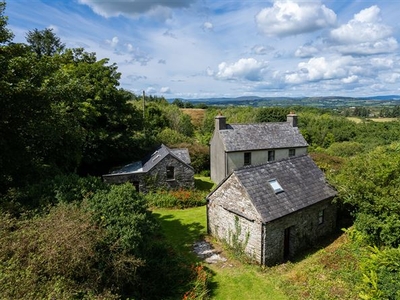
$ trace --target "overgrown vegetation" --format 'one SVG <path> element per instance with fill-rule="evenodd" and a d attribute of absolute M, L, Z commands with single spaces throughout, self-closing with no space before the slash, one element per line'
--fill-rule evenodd
<path fill-rule="evenodd" d="M 369 121 L 366 117 L 378 116 L 395 118 L 399 116 L 400 106 L 340 108 L 333 110 L 297 106 L 289 107 L 215 107 L 199 105 L 203 110 L 192 119 L 190 110 L 181 110 L 193 106 L 178 99 L 171 104 L 162 97 L 152 96 L 140 97 L 118 87 L 120 75 L 116 65 L 82 49 L 66 49 L 61 40 L 50 30 L 32 30 L 27 35 L 27 43 L 12 43 L 13 34 L 7 27 L 7 18 L 4 14 L 5 2 L 0 2 L 0 103 L 2 110 L 0 117 L 0 233 L 0 298 L 114 299 L 121 298 L 154 299 L 202 299 L 214 294 L 208 284 L 217 278 L 236 294 L 251 281 L 262 290 L 267 283 L 274 298 L 321 299 L 399 299 L 400 185 L 400 128 L 398 120 L 382 123 Z M 345 235 L 345 241 L 327 246 L 298 262 L 261 270 L 243 268 L 229 280 L 207 270 L 189 253 L 193 237 L 181 235 L 180 230 L 187 230 L 198 237 L 205 234 L 204 225 L 196 222 L 200 215 L 185 211 L 190 225 L 171 222 L 168 234 L 174 237 L 171 243 L 166 240 L 160 228 L 173 219 L 172 215 L 159 216 L 150 212 L 148 208 L 185 208 L 195 206 L 204 217 L 204 197 L 214 184 L 196 179 L 203 186 L 192 191 L 161 191 L 144 195 L 136 193 L 131 185 L 107 186 L 97 176 L 108 172 L 110 168 L 137 160 L 162 142 L 171 147 L 188 147 L 195 172 L 207 176 L 209 172 L 208 146 L 214 127 L 214 117 L 220 113 L 226 116 L 229 123 L 283 122 L 291 110 L 299 115 L 299 128 L 309 145 L 309 153 L 339 192 L 337 202 L 340 209 L 339 224 L 354 225 Z M 214 286 L 215 297 L 224 299 L 232 297 L 231 291 L 225 293 Z M 274 279 L 278 286 L 267 279 L 258 284 L 254 281 L 269 276 Z M 348 120 L 347 115 L 360 117 L 359 123 Z M 230 271 L 216 268 L 212 271 L 232 275 Z M 242 249 L 246 241 L 237 239 L 237 248 Z"/>

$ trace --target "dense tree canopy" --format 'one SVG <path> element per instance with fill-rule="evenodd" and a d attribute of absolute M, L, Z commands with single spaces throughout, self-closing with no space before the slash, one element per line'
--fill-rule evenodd
<path fill-rule="evenodd" d="M 51 56 L 57 53 L 59 53 L 65 48 L 65 44 L 63 44 L 59 38 L 52 32 L 52 29 L 47 28 L 40 31 L 37 29 L 32 30 L 34 31 L 29 31 L 26 36 L 26 40 L 28 44 L 35 53 L 40 57 L 44 55 Z"/>

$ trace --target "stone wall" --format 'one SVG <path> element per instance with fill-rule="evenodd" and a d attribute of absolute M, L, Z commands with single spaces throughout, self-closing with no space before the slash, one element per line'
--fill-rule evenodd
<path fill-rule="evenodd" d="M 285 260 L 284 253 L 284 239 L 285 229 L 290 227 L 289 250 L 288 260 L 292 258 L 302 250 L 308 248 L 317 242 L 323 237 L 333 232 L 336 228 L 336 208 L 335 204 L 331 204 L 332 200 L 326 200 L 271 222 L 265 225 L 265 245 L 264 249 L 265 253 L 264 258 L 264 264 L 269 265 L 279 264 Z M 324 222 L 319 225 L 319 213 L 324 209 Z"/>
<path fill-rule="evenodd" d="M 238 239 L 244 247 L 244 250 L 251 258 L 260 263 L 261 261 L 261 235 L 262 223 L 254 207 L 247 197 L 245 192 L 234 174 L 229 179 L 222 184 L 220 189 L 217 190 L 208 197 L 207 212 L 208 229 L 209 233 L 220 240 L 224 241 L 232 246 L 234 237 Z"/>

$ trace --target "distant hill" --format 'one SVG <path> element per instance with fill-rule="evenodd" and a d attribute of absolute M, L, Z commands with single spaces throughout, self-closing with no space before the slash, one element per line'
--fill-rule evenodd
<path fill-rule="evenodd" d="M 324 97 L 270 97 L 248 96 L 244 96 L 233 98 L 229 98 L 225 97 L 217 98 L 179 99 L 184 102 L 188 102 L 194 104 L 194 105 L 202 103 L 211 106 L 252 106 L 257 107 L 272 106 L 276 107 L 277 106 L 287 107 L 292 106 L 307 106 L 327 108 L 360 106 L 393 106 L 400 105 L 400 95 L 384 95 L 382 96 L 356 97 L 330 96 Z M 169 101 L 171 102 L 176 99 L 170 99 Z"/>

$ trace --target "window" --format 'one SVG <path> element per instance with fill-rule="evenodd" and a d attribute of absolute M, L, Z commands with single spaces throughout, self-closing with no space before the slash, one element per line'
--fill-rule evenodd
<path fill-rule="evenodd" d="M 251 152 L 245 152 L 244 155 L 244 163 L 245 167 L 247 165 L 251 165 Z"/>
<path fill-rule="evenodd" d="M 140 183 L 137 181 L 133 181 L 132 184 L 135 188 L 136 192 L 139 192 L 140 190 Z"/>
<path fill-rule="evenodd" d="M 296 155 L 296 153 L 295 149 L 289 149 L 289 157 L 292 157 Z"/>
<path fill-rule="evenodd" d="M 283 189 L 279 183 L 276 179 L 273 179 L 268 181 L 270 185 L 273 189 L 275 193 L 276 194 L 280 192 L 281 192 L 285 191 Z"/>
<path fill-rule="evenodd" d="M 172 166 L 168 166 L 166 169 L 167 176 L 167 180 L 173 180 L 174 178 L 174 167 Z"/>
<path fill-rule="evenodd" d="M 319 211 L 318 216 L 318 224 L 320 225 L 324 223 L 324 210 L 320 210 L 322 211 Z"/>
<path fill-rule="evenodd" d="M 274 161 L 275 159 L 275 152 L 274 150 L 270 150 L 269 152 L 268 150 L 268 161 Z"/>

